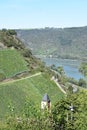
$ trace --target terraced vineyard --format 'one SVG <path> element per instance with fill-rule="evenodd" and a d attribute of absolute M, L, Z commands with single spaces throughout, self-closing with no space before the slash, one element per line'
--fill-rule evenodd
<path fill-rule="evenodd" d="M 40 107 L 40 105 L 42 98 L 45 93 L 49 93 L 48 94 L 51 100 L 52 104 L 52 105 L 61 98 L 65 97 L 64 96 L 64 95 L 61 91 L 56 85 L 55 83 L 48 78 L 45 74 L 41 74 L 41 75 L 33 77 L 26 79 L 20 80 L 16 82 L 4 84 L 5 85 L 0 85 L 0 116 L 1 118 L 5 117 L 8 114 L 10 114 L 9 105 L 14 108 L 14 112 L 17 114 L 20 114 L 24 107 L 24 106 L 26 99 L 29 101 L 31 101 L 36 104 Z"/>
<path fill-rule="evenodd" d="M 21 72 L 26 71 L 28 70 L 27 65 L 27 64 L 21 55 L 14 49 L 3 49 L 5 50 L 0 50 L 0 73 L 3 73 L 4 74 L 6 78 L 11 77 L 16 74 Z"/>

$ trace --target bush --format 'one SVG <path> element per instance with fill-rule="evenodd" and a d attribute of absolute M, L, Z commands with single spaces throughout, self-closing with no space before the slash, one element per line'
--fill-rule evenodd
<path fill-rule="evenodd" d="M 4 81 L 2 80 L 6 79 L 6 77 L 4 73 L 2 72 L 0 72 L 0 81 Z"/>
<path fill-rule="evenodd" d="M 6 34 L 7 32 L 7 35 L 17 35 L 16 31 L 14 30 L 7 30 Z"/>
<path fill-rule="evenodd" d="M 23 50 L 23 56 L 26 57 L 30 57 L 32 54 L 30 50 L 26 48 Z"/>
<path fill-rule="evenodd" d="M 53 130 L 53 127 L 51 122 L 52 120 L 51 112 L 50 114 L 48 111 L 41 111 L 38 107 L 37 109 L 36 105 L 31 102 L 27 101 L 26 101 L 24 109 L 22 114 L 20 114 L 22 115 L 17 117 L 17 115 L 15 116 L 16 115 L 12 116 L 9 116 L 7 120 L 7 126 L 8 130 Z"/>
<path fill-rule="evenodd" d="M 79 86 L 86 88 L 86 81 L 83 79 L 79 79 L 79 84 L 78 82 Z"/>

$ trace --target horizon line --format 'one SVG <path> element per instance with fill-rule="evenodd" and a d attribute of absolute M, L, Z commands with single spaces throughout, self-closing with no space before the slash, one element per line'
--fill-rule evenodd
<path fill-rule="evenodd" d="M 87 27 L 87 25 L 82 25 L 84 26 L 73 26 L 61 27 L 52 27 L 54 26 L 50 27 L 52 26 L 41 27 L 37 27 L 27 28 L 29 27 L 23 28 L 6 28 L 4 27 L 5 28 L 0 28 L 0 30 L 6 29 L 9 30 L 9 29 L 12 30 L 25 30 L 38 29 L 59 29 L 72 28 L 76 28 L 83 27 Z"/>

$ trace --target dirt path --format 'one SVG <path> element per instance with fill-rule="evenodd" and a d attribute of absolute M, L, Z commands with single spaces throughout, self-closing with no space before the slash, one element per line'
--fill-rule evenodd
<path fill-rule="evenodd" d="M 60 85 L 57 80 L 57 78 L 56 80 L 53 76 L 51 80 L 53 80 L 63 93 L 66 94 L 66 93 Z"/>
<path fill-rule="evenodd" d="M 56 84 L 65 95 L 66 93 L 60 85 L 55 79 L 54 81 Z"/>
<path fill-rule="evenodd" d="M 0 83 L 0 85 L 3 85 L 16 82 L 27 79 L 41 75 L 41 72 L 37 73 L 27 77 L 15 80 L 12 80 L 6 81 L 2 83 Z"/>

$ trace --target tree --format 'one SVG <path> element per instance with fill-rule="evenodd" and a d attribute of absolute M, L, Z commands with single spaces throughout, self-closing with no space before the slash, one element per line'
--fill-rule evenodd
<path fill-rule="evenodd" d="M 74 94 L 67 95 L 66 99 L 64 99 L 56 103 L 56 104 L 52 111 L 54 123 L 55 123 L 55 130 L 86 130 L 87 128 L 87 91 L 79 91 L 78 93 L 74 93 Z"/>
<path fill-rule="evenodd" d="M 83 79 L 79 79 L 79 83 L 78 81 L 79 86 L 86 88 L 86 81 Z"/>
<path fill-rule="evenodd" d="M 37 130 L 35 129 L 40 130 L 53 130 L 53 127 L 51 122 L 52 120 L 51 112 L 50 114 L 47 110 L 43 112 L 43 111 L 40 110 L 33 102 L 26 100 L 25 105 L 23 111 L 23 113 L 19 116 L 17 118 L 17 115 L 10 118 L 8 116 L 7 124 L 7 128 L 9 128 L 5 130 Z"/>
<path fill-rule="evenodd" d="M 57 71 L 62 75 L 66 74 L 65 73 L 64 70 L 62 66 L 58 66 L 60 67 L 57 67 Z"/>
<path fill-rule="evenodd" d="M 17 35 L 16 31 L 11 29 L 9 29 L 9 31 L 8 29 L 6 33 L 9 35 Z"/>

